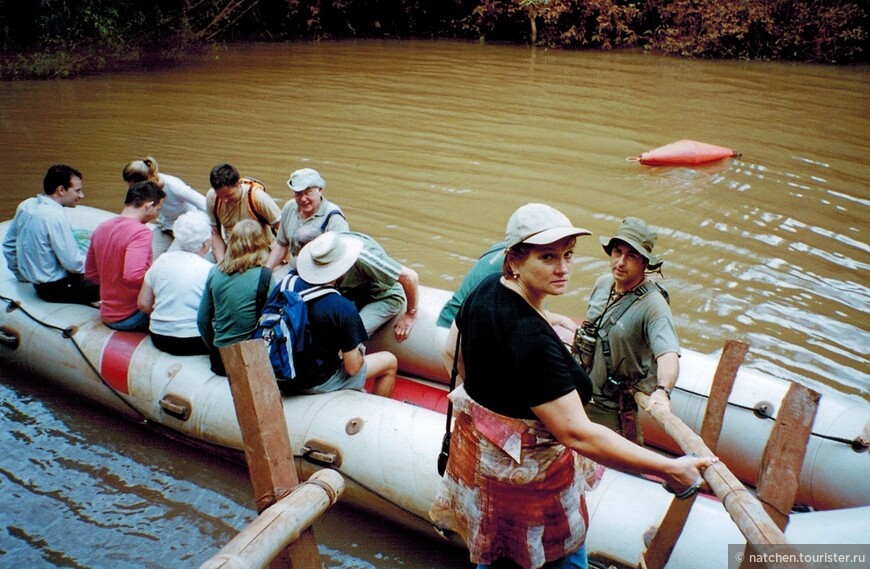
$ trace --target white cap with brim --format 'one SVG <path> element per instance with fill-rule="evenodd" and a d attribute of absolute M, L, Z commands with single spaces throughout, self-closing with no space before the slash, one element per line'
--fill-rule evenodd
<path fill-rule="evenodd" d="M 316 170 L 309 168 L 304 168 L 295 171 L 291 174 L 287 182 L 288 187 L 295 192 L 302 192 L 306 190 L 310 187 L 316 187 L 325 188 L 326 182 Z"/>
<path fill-rule="evenodd" d="M 535 245 L 543 245 L 553 243 L 570 236 L 591 235 L 589 230 L 573 226 L 569 219 L 563 214 L 551 206 L 538 203 L 531 203 L 523 206 L 514 212 L 507 223 L 505 237 L 505 248 L 509 249 L 517 244 L 524 243 Z"/>
<path fill-rule="evenodd" d="M 359 256 L 363 246 L 362 241 L 353 237 L 342 235 L 331 231 L 322 234 L 303 247 L 298 255 L 296 269 L 302 279 L 313 285 L 325 284 L 336 280 L 345 274 L 353 265 Z"/>

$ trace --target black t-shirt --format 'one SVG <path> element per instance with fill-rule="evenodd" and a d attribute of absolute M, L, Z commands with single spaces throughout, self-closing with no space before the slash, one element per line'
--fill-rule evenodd
<path fill-rule="evenodd" d="M 492 275 L 484 280 L 468 297 L 457 319 L 457 325 L 462 334 L 461 343 L 466 376 L 464 380 L 465 389 L 474 400 L 485 407 L 500 414 L 516 418 L 537 419 L 531 408 L 557 399 L 576 389 L 585 405 L 591 396 L 591 383 L 587 375 L 573 358 L 550 324 L 518 294 L 499 283 L 500 275 Z"/>
<path fill-rule="evenodd" d="M 332 293 L 307 301 L 311 343 L 309 347 L 310 352 L 305 356 L 315 358 L 316 376 L 311 378 L 299 377 L 294 380 L 294 389 L 304 389 L 320 385 L 330 378 L 343 364 L 338 352 L 349 352 L 369 338 L 356 307 L 351 302 L 338 293 Z"/>

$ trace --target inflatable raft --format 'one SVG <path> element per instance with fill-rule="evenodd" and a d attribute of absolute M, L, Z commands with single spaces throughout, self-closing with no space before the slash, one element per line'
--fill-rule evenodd
<path fill-rule="evenodd" d="M 821 510 L 870 505 L 870 407 L 864 399 L 826 394 L 821 398 L 803 464 L 796 503 Z M 739 479 L 748 485 L 754 485 L 762 454 L 790 382 L 744 367 L 738 372 L 728 404 L 716 453 Z M 447 372 L 439 354 L 439 346 L 443 345 L 447 331 L 435 325 L 440 309 L 452 293 L 443 290 L 421 287 L 418 321 L 409 339 L 400 344 L 389 334 L 378 334 L 372 341 L 371 350 L 387 349 L 396 354 L 403 372 L 440 383 L 449 383 Z M 683 348 L 678 381 L 672 394 L 672 411 L 696 433 L 700 430 L 718 361 L 717 357 Z M 446 410 L 446 400 L 437 401 L 437 387 L 422 385 L 408 386 L 396 397 L 442 411 Z M 678 448 L 648 414 L 640 413 L 646 445 L 677 453 Z"/>
<path fill-rule="evenodd" d="M 0 359 L 5 365 L 65 388 L 74 394 L 208 448 L 241 457 L 242 443 L 227 379 L 211 374 L 206 356 L 177 357 L 157 351 L 146 334 L 113 331 L 100 323 L 97 310 L 86 306 L 43 303 L 29 285 L 17 282 L 4 264 L 0 268 L 0 300 L 6 310 L 0 311 Z M 334 468 L 345 477 L 347 487 L 343 500 L 435 536 L 426 516 L 440 481 L 435 468 L 444 427 L 444 414 L 428 408 L 443 404 L 443 386 L 402 378 L 394 400 L 352 391 L 282 399 L 294 453 L 302 477 L 322 468 Z M 635 565 L 644 546 L 643 534 L 660 522 L 671 497 L 655 482 L 608 470 L 589 496 L 591 519 L 588 547 L 592 555 Z M 704 567 L 728 567 L 727 545 L 745 542 L 719 501 L 706 497 L 696 503 L 668 567 L 696 567 L 702 558 Z M 870 506 L 793 514 L 786 534 L 793 543 L 870 543 Z M 421 318 L 412 336 L 428 337 L 429 349 L 417 355 L 418 361 L 437 356 L 431 346 L 435 312 L 448 293 L 425 287 L 421 292 Z M 88 230 L 112 214 L 80 206 L 71 212 L 75 227 Z M 866 486 L 868 478 L 864 469 L 855 484 Z M 0 239 L 8 229 L 8 222 L 0 225 Z M 400 400 L 411 396 L 419 405 Z"/>
<path fill-rule="evenodd" d="M 638 157 L 629 159 L 633 161 L 637 161 L 645 165 L 657 166 L 680 165 L 695 165 L 713 162 L 727 158 L 740 156 L 738 152 L 729 148 L 691 140 L 680 140 L 643 153 Z"/>

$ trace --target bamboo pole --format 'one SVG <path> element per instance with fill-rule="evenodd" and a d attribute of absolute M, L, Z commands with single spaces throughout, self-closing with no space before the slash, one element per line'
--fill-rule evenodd
<path fill-rule="evenodd" d="M 200 569 L 245 569 L 264 567 L 321 516 L 335 503 L 344 491 L 344 480 L 340 474 L 332 470 L 325 469 L 317 472 L 306 482 L 298 486 L 291 493 L 268 508 L 257 518 L 245 528 L 213 557 L 200 566 Z"/>
<path fill-rule="evenodd" d="M 299 484 L 280 393 L 262 340 L 250 340 L 221 348 L 220 352 L 227 371 L 237 417 L 241 429 L 246 458 L 259 512 L 263 512 L 280 498 Z M 322 564 L 312 528 L 308 528 L 271 562 L 272 569 L 322 569 Z"/>
<path fill-rule="evenodd" d="M 701 438 L 709 447 L 716 448 L 720 434 L 728 399 L 739 369 L 748 351 L 748 344 L 728 339 L 725 345 L 714 375 L 711 391 L 701 429 Z M 689 500 L 672 500 L 667 512 L 643 555 L 643 566 L 649 569 L 662 569 L 667 562 L 682 532 L 696 497 L 692 496 Z M 648 402 L 641 405 L 638 392 L 634 397 L 640 406 L 647 408 Z"/>

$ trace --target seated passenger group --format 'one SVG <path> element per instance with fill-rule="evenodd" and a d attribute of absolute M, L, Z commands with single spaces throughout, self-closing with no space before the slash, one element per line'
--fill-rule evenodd
<path fill-rule="evenodd" d="M 99 305 L 101 321 L 114 330 L 150 332 L 155 348 L 176 355 L 209 355 L 212 372 L 226 376 L 219 348 L 252 338 L 272 283 L 272 270 L 284 264 L 301 275 L 297 286 L 333 285 L 341 294 L 321 297 L 309 305 L 314 350 L 319 353 L 316 378 L 305 378 L 294 390 L 300 393 L 317 393 L 346 388 L 361 389 L 366 379 L 373 378 L 375 394 L 389 396 L 393 390 L 398 362 L 389 351 L 365 355 L 364 341 L 377 329 L 405 309 L 394 330 L 398 342 L 407 339 L 416 319 L 418 274 L 392 259 L 372 237 L 352 232 L 342 210 L 322 196 L 326 183 L 316 170 L 305 168 L 292 173 L 287 183 L 294 196 L 281 210 L 259 180 L 242 177 L 231 164 L 217 164 L 210 173 L 211 190 L 204 196 L 176 177 L 160 173 L 155 158 L 130 161 L 121 174 L 128 187 L 122 213 L 99 224 L 88 240 L 78 238 L 62 208 L 74 208 L 84 197 L 81 172 L 65 165 L 51 165 L 43 181 L 43 193 L 20 204 L 2 245 L 8 266 L 19 281 L 32 283 L 37 294 L 43 301 Z M 210 249 L 217 265 L 207 259 Z"/>

